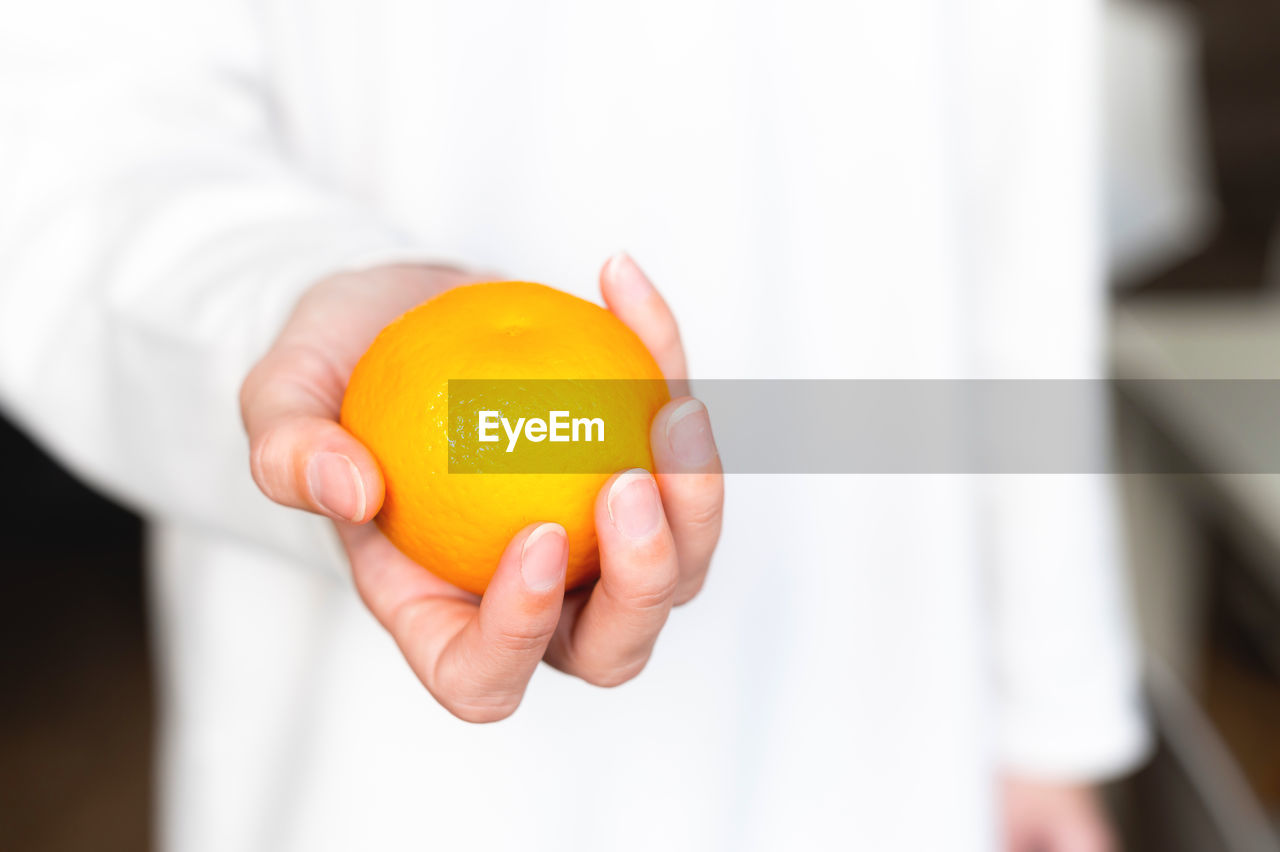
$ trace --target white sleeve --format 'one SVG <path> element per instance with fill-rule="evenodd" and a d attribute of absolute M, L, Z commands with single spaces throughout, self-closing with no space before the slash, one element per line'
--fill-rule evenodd
<path fill-rule="evenodd" d="M 328 273 L 406 251 L 405 240 L 368 213 L 293 167 L 276 133 L 259 27 L 249 4 L 224 0 L 206 2 L 53 0 L 11 10 L 0 33 L 0 406 L 71 469 L 145 515 L 212 527 L 307 558 L 333 561 L 331 541 L 316 518 L 275 506 L 258 493 L 248 472 L 247 442 L 239 422 L 237 395 L 242 377 L 270 343 L 302 289 Z"/>
<path fill-rule="evenodd" d="M 965 21 L 965 87 L 967 252 L 971 262 L 978 375 L 991 378 L 1094 379 L 1103 378 L 1105 298 L 1100 250 L 1098 8 L 1095 3 L 984 0 Z M 1009 768 L 1032 775 L 1077 779 L 1099 778 L 1129 768 L 1146 751 L 1147 734 L 1140 702 L 1139 668 L 1131 631 L 1112 477 L 1084 474 L 984 476 L 999 700 L 1001 757 Z"/>

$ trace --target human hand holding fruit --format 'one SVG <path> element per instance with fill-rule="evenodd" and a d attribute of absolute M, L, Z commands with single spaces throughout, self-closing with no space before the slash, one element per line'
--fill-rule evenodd
<path fill-rule="evenodd" d="M 468 721 L 495 721 L 513 713 L 540 659 L 597 685 L 616 685 L 632 678 L 643 668 L 671 607 L 691 599 L 700 588 L 719 534 L 724 483 L 704 407 L 688 398 L 673 399 L 658 409 L 649 433 L 655 477 L 640 469 L 606 477 L 593 503 L 561 525 L 534 518 L 494 555 L 493 577 L 476 579 L 475 565 L 433 565 L 433 570 L 484 591 L 482 598 L 422 569 L 370 521 L 382 509 L 388 481 L 375 455 L 338 422 L 348 379 L 371 342 L 391 320 L 438 294 L 478 280 L 455 270 L 423 266 L 390 266 L 326 279 L 306 292 L 272 348 L 244 381 L 241 410 L 251 442 L 251 468 L 260 489 L 276 502 L 326 515 L 335 520 L 362 600 L 394 638 L 420 680 L 445 708 Z M 685 358 L 672 312 L 633 261 L 622 254 L 607 263 L 599 279 L 607 306 L 644 344 L 667 379 L 685 379 Z M 598 541 L 600 579 L 592 586 L 564 592 L 571 545 L 585 541 L 592 520 Z M 572 548 L 576 579 L 584 575 L 582 546 Z M 473 549 L 444 548 L 447 552 L 487 553 L 481 540 Z"/>

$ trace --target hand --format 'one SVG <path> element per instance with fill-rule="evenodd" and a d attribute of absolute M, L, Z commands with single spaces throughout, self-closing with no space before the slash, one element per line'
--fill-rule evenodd
<path fill-rule="evenodd" d="M 671 608 L 690 600 L 701 587 L 720 532 L 724 480 L 704 407 L 687 397 L 672 400 L 657 413 L 649 436 L 657 474 L 614 475 L 598 494 L 595 511 L 602 575 L 593 587 L 564 594 L 567 545 L 564 529 L 556 524 L 534 524 L 518 532 L 510 542 L 482 599 L 444 582 L 404 556 L 369 522 L 381 508 L 385 483 L 371 453 L 337 423 L 346 382 L 356 362 L 380 330 L 395 317 L 447 288 L 477 280 L 454 269 L 422 266 L 388 266 L 366 272 L 339 275 L 314 285 L 303 297 L 272 348 L 247 376 L 241 391 L 241 411 L 251 444 L 251 471 L 260 489 L 275 502 L 329 516 L 336 523 L 361 598 L 390 633 L 419 679 L 443 706 L 462 719 L 475 722 L 499 721 L 514 712 L 540 659 L 596 685 L 615 686 L 642 671 Z M 607 306 L 643 340 L 670 381 L 686 378 L 685 358 L 676 323 L 666 303 L 634 262 L 620 254 L 601 270 L 600 285 Z"/>
<path fill-rule="evenodd" d="M 1002 783 L 1003 817 L 1006 852 L 1110 852 L 1116 847 L 1110 827 L 1094 788 L 1087 786 L 1034 780 L 1016 776 L 1006 776 Z"/>

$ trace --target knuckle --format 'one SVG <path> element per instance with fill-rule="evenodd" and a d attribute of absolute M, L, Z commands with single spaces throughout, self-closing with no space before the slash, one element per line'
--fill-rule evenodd
<path fill-rule="evenodd" d="M 603 572 L 602 586 L 610 598 L 629 610 L 650 610 L 668 605 L 679 581 L 678 561 L 674 536 L 664 534 L 615 556 L 606 565 Z"/>
<path fill-rule="evenodd" d="M 632 584 L 638 586 L 660 587 L 664 583 L 666 572 L 663 567 L 674 559 L 674 538 L 664 529 L 646 541 L 627 543 L 625 559 L 629 565 L 635 566 L 626 575 Z"/>
<path fill-rule="evenodd" d="M 608 666 L 592 670 L 582 675 L 583 679 L 592 685 L 603 688 L 615 688 L 632 680 L 640 674 L 646 666 L 648 661 L 647 655 L 639 659 L 619 665 Z"/>
<path fill-rule="evenodd" d="M 670 606 L 679 582 L 678 576 L 674 571 L 664 572 L 662 576 L 641 576 L 619 583 L 613 584 L 614 588 L 610 589 L 610 596 L 630 611 L 649 612 Z"/>
<path fill-rule="evenodd" d="M 504 653 L 521 656 L 536 652 L 541 652 L 549 637 L 549 630 L 534 628 L 524 629 L 518 628 L 507 628 L 497 633 L 492 640 L 495 649 Z"/>
<path fill-rule="evenodd" d="M 427 616 L 429 609 L 428 603 L 422 598 L 415 598 L 394 609 L 390 619 L 389 632 L 403 645 L 413 637 L 420 637 L 423 633 L 422 619 Z"/>
<path fill-rule="evenodd" d="M 718 537 L 722 520 L 722 498 L 718 494 L 689 501 L 682 509 L 680 514 L 679 523 L 687 528 L 697 531 L 705 531 L 713 534 Z"/>
<path fill-rule="evenodd" d="M 693 600 L 702 590 L 705 584 L 706 574 L 702 573 L 696 577 L 682 582 L 678 588 L 674 597 L 674 606 L 681 606 Z"/>
<path fill-rule="evenodd" d="M 504 656 L 526 656 L 530 654 L 541 655 L 557 624 L 550 613 L 534 611 L 508 614 L 502 617 L 489 618 L 489 613 L 481 611 L 481 632 L 488 647 Z"/>
<path fill-rule="evenodd" d="M 664 584 L 660 587 L 632 590 L 624 596 L 624 601 L 630 609 L 645 612 L 660 609 L 670 605 L 675 594 L 677 583 L 673 581 Z"/>

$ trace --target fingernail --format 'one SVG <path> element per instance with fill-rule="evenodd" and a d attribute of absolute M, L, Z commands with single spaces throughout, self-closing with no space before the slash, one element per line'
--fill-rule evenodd
<path fill-rule="evenodd" d="M 555 523 L 544 523 L 532 531 L 523 544 L 521 558 L 521 571 L 526 586 L 533 592 L 545 592 L 559 584 L 564 576 L 567 551 L 567 538 L 563 527 Z"/>
<path fill-rule="evenodd" d="M 610 259 L 610 272 L 621 295 L 628 299 L 640 299 L 649 295 L 653 290 L 652 285 L 647 277 L 630 256 L 624 252 L 619 252 Z"/>
<path fill-rule="evenodd" d="M 307 468 L 307 480 L 312 499 L 324 509 L 335 516 L 357 522 L 363 519 L 366 507 L 366 499 L 363 481 L 356 465 L 344 455 L 333 452 L 322 452 L 313 457 Z"/>
<path fill-rule="evenodd" d="M 613 524 L 625 537 L 635 540 L 645 539 L 655 532 L 661 519 L 661 506 L 659 493 L 651 475 L 643 469 L 633 469 L 622 474 L 614 481 L 607 499 L 608 510 Z"/>
<path fill-rule="evenodd" d="M 675 409 L 669 417 L 666 427 L 666 436 L 673 453 L 681 463 L 690 467 L 700 467 L 711 461 L 717 452 L 711 430 L 708 412 L 703 404 L 695 399 L 690 399 Z"/>

